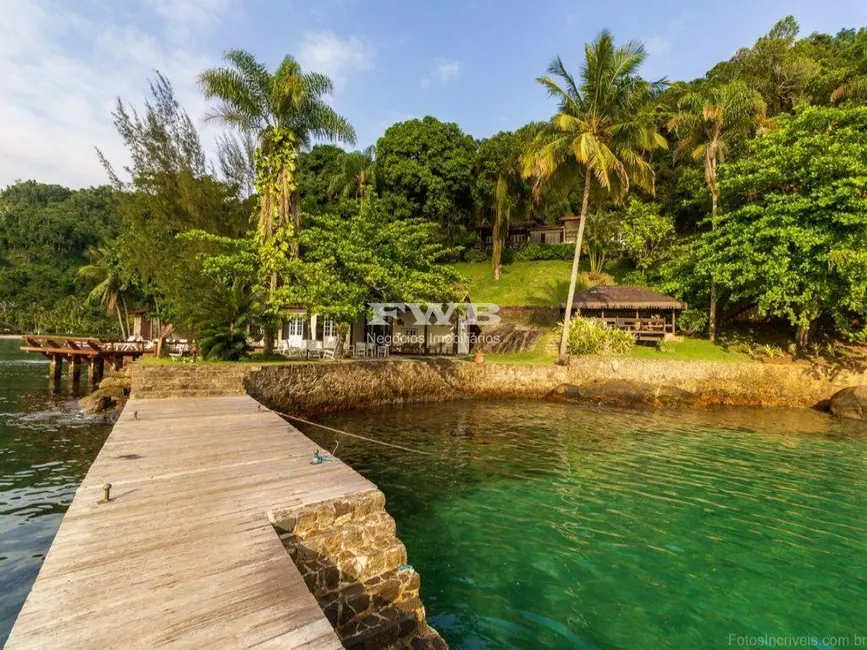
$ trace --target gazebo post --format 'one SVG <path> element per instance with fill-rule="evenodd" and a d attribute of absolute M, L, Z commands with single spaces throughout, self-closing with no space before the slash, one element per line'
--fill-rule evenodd
<path fill-rule="evenodd" d="M 672 334 L 675 335 L 676 333 L 676 310 L 672 309 Z"/>

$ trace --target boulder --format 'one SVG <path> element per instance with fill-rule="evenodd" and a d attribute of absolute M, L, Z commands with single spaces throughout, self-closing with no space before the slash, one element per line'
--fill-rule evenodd
<path fill-rule="evenodd" d="M 104 387 L 100 383 L 100 388 L 95 392 L 100 394 L 105 395 L 115 400 L 125 400 L 128 394 L 128 390 L 118 385 L 109 385 Z"/>
<path fill-rule="evenodd" d="M 99 385 L 99 389 L 103 389 L 118 388 L 124 391 L 127 396 L 131 388 L 131 379 L 124 376 L 108 376 L 101 381 Z"/>
<path fill-rule="evenodd" d="M 832 396 L 829 402 L 829 410 L 835 416 L 854 419 L 867 420 L 867 385 L 861 385 L 846 388 L 841 390 Z"/>
<path fill-rule="evenodd" d="M 111 408 L 115 405 L 115 400 L 111 397 L 99 391 L 95 391 L 81 399 L 79 403 L 85 414 L 96 414 Z"/>

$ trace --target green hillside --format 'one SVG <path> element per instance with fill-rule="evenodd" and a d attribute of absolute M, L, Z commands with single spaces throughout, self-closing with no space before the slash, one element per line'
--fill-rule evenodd
<path fill-rule="evenodd" d="M 502 275 L 498 283 L 493 280 L 490 262 L 476 263 L 457 263 L 453 266 L 468 280 L 468 288 L 472 300 L 479 302 L 489 302 L 504 306 L 555 306 L 565 301 L 568 291 L 571 261 L 556 260 L 552 261 L 515 262 L 504 266 Z M 579 291 L 601 283 L 615 284 L 621 270 L 617 265 L 610 265 L 600 279 L 591 280 L 586 269 L 580 274 L 578 287 Z"/>

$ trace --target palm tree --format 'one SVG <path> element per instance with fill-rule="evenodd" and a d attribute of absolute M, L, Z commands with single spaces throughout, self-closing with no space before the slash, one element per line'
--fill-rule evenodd
<path fill-rule="evenodd" d="M 104 307 L 107 315 L 116 314 L 118 319 L 121 336 L 124 341 L 128 338 L 127 325 L 129 317 L 124 294 L 127 286 L 116 250 L 109 246 L 89 247 L 86 254 L 91 263 L 78 268 L 78 274 L 96 284 L 87 297 L 89 301 L 98 303 Z"/>
<path fill-rule="evenodd" d="M 704 160 L 706 183 L 710 191 L 712 200 L 711 227 L 715 225 L 719 207 L 718 165 L 725 160 L 731 140 L 749 135 L 768 124 L 765 102 L 757 91 L 749 89 L 742 81 L 734 81 L 723 85 L 686 89 L 678 101 L 678 112 L 669 119 L 668 129 L 676 133 L 678 141 L 674 154 L 675 160 L 687 155 L 696 161 Z M 717 303 L 717 284 L 711 277 L 709 316 L 709 340 L 714 341 L 716 337 Z"/>
<path fill-rule="evenodd" d="M 501 172 L 498 176 L 496 185 L 494 201 L 495 217 L 492 234 L 492 261 L 493 277 L 496 282 L 500 280 L 502 269 L 502 255 L 508 235 L 511 207 L 509 192 L 509 180 L 506 173 Z"/>
<path fill-rule="evenodd" d="M 258 140 L 258 163 L 257 176 L 260 206 L 260 229 L 271 231 L 275 218 L 278 223 L 287 223 L 290 215 L 296 231 L 300 228 L 300 203 L 294 181 L 295 154 L 300 147 L 309 147 L 316 138 L 355 144 L 356 134 L 350 123 L 331 108 L 322 98 L 333 91 L 333 82 L 325 75 L 313 72 L 305 73 L 291 55 L 286 56 L 273 74 L 250 53 L 242 50 L 228 50 L 223 57 L 229 66 L 204 70 L 198 79 L 206 99 L 218 99 L 219 103 L 206 119 L 219 121 L 236 128 L 243 133 L 253 133 Z"/>
<path fill-rule="evenodd" d="M 831 102 L 835 103 L 847 99 L 867 99 L 867 75 L 858 75 L 841 85 L 833 91 L 830 97 Z"/>
<path fill-rule="evenodd" d="M 558 178 L 583 179 L 583 196 L 560 346 L 560 361 L 566 359 L 569 326 L 592 187 L 616 200 L 622 199 L 633 185 L 653 192 L 655 176 L 652 167 L 644 157 L 648 151 L 667 147 L 667 142 L 655 127 L 653 98 L 664 82 L 649 83 L 638 76 L 638 70 L 646 56 L 643 45 L 632 41 L 621 47 L 615 47 L 612 34 L 605 29 L 592 43 L 585 44 L 585 60 L 577 80 L 568 72 L 559 56 L 549 65 L 548 74 L 537 79 L 559 103 L 558 111 L 536 139 L 524 159 L 524 175 L 536 179 L 536 190 Z"/>
<path fill-rule="evenodd" d="M 296 60 L 287 54 L 273 74 L 251 54 L 242 50 L 228 50 L 223 57 L 229 66 L 204 70 L 198 79 L 206 99 L 219 99 L 219 104 L 207 115 L 207 120 L 216 120 L 256 137 L 258 144 L 255 155 L 257 196 L 259 209 L 258 234 L 266 242 L 270 243 L 278 230 L 285 232 L 290 228 L 297 235 L 301 225 L 300 201 L 295 175 L 298 148 L 310 146 L 314 139 L 327 139 L 355 143 L 355 131 L 347 120 L 336 113 L 322 98 L 333 91 L 332 81 L 325 75 L 313 72 L 305 74 Z M 264 345 L 266 354 L 273 350 L 273 331 L 270 325 L 265 327 Z M 271 272 L 270 291 L 275 291 L 278 283 L 276 272 Z M 296 256 L 298 251 L 296 242 L 291 249 Z"/>
<path fill-rule="evenodd" d="M 339 195 L 357 200 L 362 200 L 368 196 L 371 188 L 375 186 L 376 181 L 375 168 L 375 145 L 372 145 L 362 151 L 357 151 L 346 154 L 343 158 L 341 164 L 341 171 L 333 177 L 328 189 L 328 196 L 333 197 Z"/>

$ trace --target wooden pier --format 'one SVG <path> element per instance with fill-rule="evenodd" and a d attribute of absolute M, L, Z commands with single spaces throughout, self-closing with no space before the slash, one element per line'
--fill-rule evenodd
<path fill-rule="evenodd" d="M 87 365 L 89 382 L 94 385 L 102 378 L 106 364 L 116 370 L 121 367 L 126 359 L 139 359 L 146 351 L 144 342 L 111 341 L 97 338 L 79 337 L 26 335 L 22 337 L 24 345 L 20 348 L 26 352 L 41 354 L 50 360 L 50 378 L 52 382 L 60 381 L 64 360 L 70 364 L 70 378 L 76 382 L 80 377 L 82 362 Z"/>
<path fill-rule="evenodd" d="M 6 648 L 149 648 L 171 645 L 182 647 L 268 647 L 341 648 L 339 639 L 309 590 L 269 520 L 270 512 L 376 490 L 374 485 L 340 462 L 310 463 L 316 445 L 276 415 L 247 396 L 165 400 L 135 399 L 129 402 L 75 496 L 9 638 Z M 103 486 L 111 483 L 110 501 L 103 503 Z"/>

